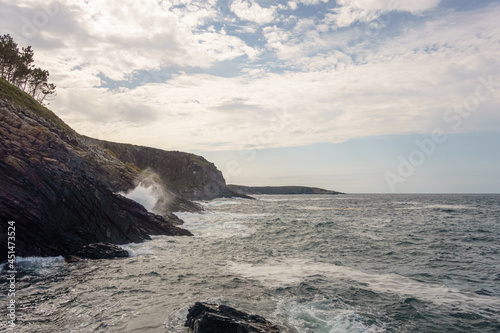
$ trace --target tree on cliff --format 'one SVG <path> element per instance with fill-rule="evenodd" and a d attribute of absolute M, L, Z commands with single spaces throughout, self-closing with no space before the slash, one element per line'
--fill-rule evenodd
<path fill-rule="evenodd" d="M 4 79 L 28 93 L 41 104 L 50 96 L 55 95 L 55 85 L 48 82 L 49 72 L 40 68 L 35 68 L 33 64 L 33 60 L 34 53 L 30 46 L 24 47 L 20 50 L 17 44 L 9 34 L 0 36 L 0 75 Z"/>

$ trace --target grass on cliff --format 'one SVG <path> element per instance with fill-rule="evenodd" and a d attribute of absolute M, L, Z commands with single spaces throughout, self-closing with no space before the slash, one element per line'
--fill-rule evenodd
<path fill-rule="evenodd" d="M 42 105 L 28 94 L 15 86 L 11 84 L 4 79 L 0 77 L 0 99 L 4 100 L 9 101 L 18 106 L 29 110 L 33 112 L 37 115 L 46 119 L 51 122 L 59 128 L 64 131 L 72 131 L 72 129 L 66 124 L 55 114 L 51 111 Z"/>

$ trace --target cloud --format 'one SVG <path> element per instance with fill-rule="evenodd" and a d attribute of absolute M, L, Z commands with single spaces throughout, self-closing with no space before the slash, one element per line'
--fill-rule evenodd
<path fill-rule="evenodd" d="M 52 5 L 56 7 L 55 15 L 47 15 L 46 11 L 47 5 L 40 0 L 24 1 L 22 6 L 8 3 L 2 6 L 3 29 L 38 50 L 50 47 L 51 53 L 36 52 L 37 62 L 41 65 L 53 63 L 54 56 L 64 64 L 68 63 L 70 67 L 55 66 L 51 72 L 54 77 L 64 77 L 71 68 L 80 66 L 91 67 L 94 71 L 114 80 L 127 80 L 132 73 L 139 70 L 157 70 L 163 67 L 172 66 L 197 68 L 208 68 L 219 62 L 243 56 L 254 59 L 260 52 L 250 47 L 238 37 L 227 35 L 223 29 L 216 29 L 208 24 L 215 21 L 219 14 L 216 7 L 216 1 L 176 1 L 173 5 L 169 2 L 139 1 L 126 0 L 118 2 L 104 1 L 81 1 L 63 0 Z M 36 27 L 35 33 L 25 38 L 26 24 Z M 42 24 L 35 18 L 47 16 L 47 21 Z M 65 85 L 70 83 L 60 82 Z"/>
<path fill-rule="evenodd" d="M 357 21 L 364 22 L 370 22 L 376 19 L 380 16 L 388 12 L 394 11 L 407 12 L 414 14 L 418 14 L 436 7 L 439 4 L 440 0 L 425 0 L 417 1 L 395 0 L 390 1 L 384 0 L 338 0 L 337 3 L 340 7 L 333 9 L 332 21 L 339 27 L 346 27 Z"/>
<path fill-rule="evenodd" d="M 262 8 L 258 3 L 253 0 L 248 1 L 242 0 L 234 0 L 230 7 L 231 11 L 239 18 L 243 20 L 254 22 L 258 24 L 264 24 L 272 22 L 275 18 L 276 14 L 276 7 L 272 6 L 268 8 Z"/>
<path fill-rule="evenodd" d="M 316 5 L 322 2 L 326 3 L 327 2 L 330 0 L 299 0 L 297 1 L 305 5 Z"/>
<path fill-rule="evenodd" d="M 292 11 L 297 9 L 298 6 L 297 3 L 298 2 L 290 1 L 287 3 L 287 7 L 288 6 L 291 11 L 292 9 Z"/>
<path fill-rule="evenodd" d="M 366 50 L 364 45 L 355 45 L 339 50 L 328 50 L 330 41 L 313 54 L 307 54 L 307 49 L 313 47 L 314 38 L 290 41 L 308 31 L 311 27 L 302 32 L 288 32 L 276 27 L 264 28 L 268 43 L 282 46 L 279 52 L 295 48 L 303 53 L 291 53 L 282 59 L 296 65 L 296 70 L 273 73 L 263 68 L 251 67 L 245 73 L 235 77 L 222 77 L 210 74 L 185 73 L 174 76 L 166 82 L 152 83 L 125 92 L 110 94 L 108 98 L 122 99 L 131 94 L 137 94 L 136 104 L 150 106 L 150 122 L 128 127 L 120 114 L 106 107 L 106 103 L 96 103 L 97 114 L 108 112 L 113 115 L 102 129 L 91 120 L 74 120 L 75 127 L 90 136 L 97 131 L 107 131 L 107 127 L 124 129 L 106 132 L 108 140 L 127 141 L 133 138 L 135 143 L 171 149 L 225 150 L 256 147 L 279 147 L 305 145 L 317 142 L 340 142 L 357 137 L 376 135 L 413 133 L 429 133 L 437 127 L 447 126 L 446 131 L 456 131 L 447 124 L 443 124 L 443 114 L 475 93 L 479 77 L 500 78 L 500 74 L 494 54 L 499 48 L 500 29 L 495 24 L 496 14 L 500 14 L 500 6 L 470 13 L 456 13 L 408 30 L 399 36 L 381 40 L 376 50 Z M 500 116 L 492 111 L 500 102 L 500 89 L 480 105 L 473 118 L 465 119 L 459 130 L 499 130 Z M 84 114 L 88 103 L 79 104 L 72 101 L 77 113 Z M 54 102 L 58 109 L 61 101 Z"/>
<path fill-rule="evenodd" d="M 317 20 L 309 19 L 300 19 L 296 24 L 293 29 L 286 29 L 275 26 L 270 26 L 263 28 L 263 34 L 267 42 L 266 47 L 271 51 L 290 68 L 306 71 L 336 68 L 352 62 L 352 58 L 343 51 L 347 46 L 350 41 L 356 37 L 355 31 L 346 31 L 338 32 L 333 36 L 328 29 L 323 29 L 323 25 Z"/>

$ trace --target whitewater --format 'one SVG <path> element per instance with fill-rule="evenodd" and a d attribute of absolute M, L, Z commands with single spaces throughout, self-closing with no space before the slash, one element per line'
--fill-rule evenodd
<path fill-rule="evenodd" d="M 87 260 L 66 264 L 63 258 L 18 258 L 16 287 L 17 315 L 17 332 L 187 332 L 184 323 L 189 306 L 198 300 L 233 306 L 244 311 L 261 315 L 278 324 L 284 332 L 500 332 L 500 195 L 437 195 L 355 194 L 335 195 L 256 196 L 257 200 L 227 199 L 200 202 L 207 210 L 203 213 L 176 213 L 186 223 L 182 226 L 194 233 L 194 237 L 156 236 L 144 243 L 124 245 L 132 257 L 112 260 Z M 0 331 L 6 331 L 6 307 L 0 309 Z M 6 304 L 7 296 L 1 293 L 0 304 Z M 2 290 L 6 290 L 7 282 L 2 274 Z"/>

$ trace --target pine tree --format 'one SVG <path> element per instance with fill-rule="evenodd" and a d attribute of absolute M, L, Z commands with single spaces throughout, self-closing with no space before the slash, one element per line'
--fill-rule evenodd
<path fill-rule="evenodd" d="M 0 59 L 1 73 L 2 77 L 6 79 L 7 81 L 11 82 L 17 61 L 18 56 L 19 54 L 19 50 L 17 45 L 14 41 L 11 36 L 7 34 L 8 35 L 0 36 Z"/>
<path fill-rule="evenodd" d="M 34 53 L 30 46 L 24 47 L 20 52 L 17 44 L 9 34 L 0 36 L 0 73 L 1 77 L 25 91 L 42 104 L 46 101 L 48 96 L 55 95 L 55 90 L 56 86 L 52 83 L 48 83 L 49 72 L 40 68 L 35 68 L 33 64 L 34 60 Z"/>
<path fill-rule="evenodd" d="M 15 85 L 24 90 L 25 90 L 30 77 L 33 66 L 33 61 L 34 63 L 33 57 L 34 53 L 30 46 L 22 49 L 22 53 L 19 54 L 17 67 L 14 73 L 13 81 Z"/>

